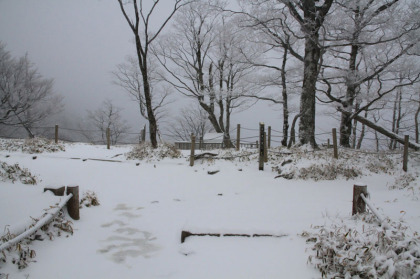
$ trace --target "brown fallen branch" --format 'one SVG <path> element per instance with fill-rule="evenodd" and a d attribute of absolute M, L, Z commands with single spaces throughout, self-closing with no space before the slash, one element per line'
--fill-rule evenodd
<path fill-rule="evenodd" d="M 208 171 L 208 173 L 209 175 L 213 175 L 219 172 L 219 170 L 215 170 L 217 171 Z"/>
<path fill-rule="evenodd" d="M 181 234 L 181 243 L 184 243 L 186 238 L 192 236 L 207 236 L 222 237 L 220 236 L 227 237 L 246 237 L 250 238 L 257 237 L 273 237 L 278 238 L 288 236 L 287 234 L 273 235 L 275 234 L 249 234 L 229 233 L 225 234 L 217 233 L 192 233 L 188 231 L 182 231 Z"/>

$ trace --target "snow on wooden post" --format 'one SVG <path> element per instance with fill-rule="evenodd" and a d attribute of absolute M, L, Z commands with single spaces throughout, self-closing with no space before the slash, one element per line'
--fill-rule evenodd
<path fill-rule="evenodd" d="M 265 163 L 268 162 L 268 154 L 267 145 L 268 147 L 267 140 L 267 135 L 265 131 L 264 133 L 264 161 Z"/>
<path fill-rule="evenodd" d="M 236 146 L 236 150 L 239 151 L 240 149 L 240 124 L 237 124 L 237 133 Z"/>
<path fill-rule="evenodd" d="M 59 143 L 58 142 L 58 132 L 59 126 L 57 125 L 55 125 L 55 144 Z"/>
<path fill-rule="evenodd" d="M 407 135 L 405 135 L 404 140 L 404 145 L 403 162 L 403 171 L 407 172 L 408 168 L 407 166 L 408 164 L 408 154 L 409 140 L 409 136 Z"/>
<path fill-rule="evenodd" d="M 264 141 L 264 123 L 261 122 L 259 132 L 260 130 L 259 139 L 260 139 L 259 142 L 259 170 L 264 170 Z"/>
<path fill-rule="evenodd" d="M 80 219 L 79 208 L 80 204 L 79 203 L 79 186 L 68 186 L 67 189 L 67 195 L 72 194 L 73 196 L 67 203 L 67 207 L 68 213 L 71 218 L 75 220 L 79 220 Z"/>
<path fill-rule="evenodd" d="M 332 131 L 333 140 L 334 156 L 335 159 L 338 159 L 338 153 L 337 138 L 336 128 L 333 128 Z"/>
<path fill-rule="evenodd" d="M 268 135 L 267 144 L 267 148 L 270 149 L 271 145 L 271 126 L 268 126 Z"/>
<path fill-rule="evenodd" d="M 366 209 L 366 204 L 362 197 L 361 198 L 361 194 L 364 194 L 364 196 L 368 196 L 367 187 L 367 185 L 363 184 L 355 184 L 353 190 L 353 196 L 352 211 L 352 215 L 354 215 L 360 213 L 365 213 Z"/>
<path fill-rule="evenodd" d="M 110 128 L 107 128 L 106 133 L 107 145 L 107 149 L 110 149 Z"/>
<path fill-rule="evenodd" d="M 191 167 L 194 166 L 195 144 L 195 135 L 193 134 L 191 134 L 191 148 L 190 161 L 190 165 Z"/>

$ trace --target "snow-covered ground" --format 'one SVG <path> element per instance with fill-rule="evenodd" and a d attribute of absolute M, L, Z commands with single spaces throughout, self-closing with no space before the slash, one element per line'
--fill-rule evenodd
<path fill-rule="evenodd" d="M 66 144 L 65 151 L 51 153 L 31 154 L 20 151 L 0 150 L 0 161 L 26 168 L 40 180 L 36 185 L 24 185 L 17 180 L 13 183 L 8 180 L 0 183 L 0 236 L 9 228 L 18 228 L 43 214 L 43 210 L 61 199 L 48 192 L 43 193 L 43 188 L 50 186 L 79 185 L 82 194 L 87 191 L 95 191 L 101 206 L 80 209 L 81 219 L 73 222 L 74 235 L 67 237 L 58 237 L 53 240 L 33 241 L 30 247 L 37 252 L 33 262 L 21 271 L 8 260 L 6 264 L 0 263 L 0 278 L 212 278 L 320 278 L 321 274 L 308 260 L 312 247 L 301 234 L 317 226 L 338 222 L 343 222 L 351 226 L 353 220 L 351 216 L 353 184 L 361 180 L 367 184 L 373 203 L 380 208 L 380 212 L 393 220 L 402 220 L 410 227 L 410 231 L 420 231 L 419 160 L 411 158 L 409 168 L 414 179 L 405 189 L 389 189 L 404 172 L 394 169 L 386 173 L 371 173 L 353 179 L 313 180 L 274 178 L 279 174 L 271 168 L 280 165 L 288 155 L 276 155 L 277 161 L 270 160 L 263 171 L 258 171 L 258 162 L 251 157 L 250 161 L 241 159 L 229 160 L 199 160 L 190 168 L 187 153 L 176 159 L 127 160 L 124 154 L 130 151 L 130 146 L 113 147 L 108 151 L 105 146 L 96 146 L 84 144 Z M 195 233 L 272 234 L 282 237 L 234 237 L 190 236 L 181 244 L 181 231 Z M 220 171 L 212 176 L 207 172 L 216 170 Z M 113 161 L 99 161 L 90 159 L 101 159 Z"/>

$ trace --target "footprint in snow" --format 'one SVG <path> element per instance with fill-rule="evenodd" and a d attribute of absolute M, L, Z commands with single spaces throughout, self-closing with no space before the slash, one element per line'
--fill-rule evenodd
<path fill-rule="evenodd" d="M 154 252 L 158 251 L 159 247 L 152 242 L 157 239 L 150 233 L 131 226 L 129 224 L 130 219 L 142 217 L 135 212 L 144 208 L 142 207 L 138 207 L 136 208 L 130 207 L 125 204 L 118 204 L 113 210 L 120 213 L 116 215 L 125 219 L 129 222 L 124 222 L 120 220 L 115 220 L 111 222 L 103 224 L 101 227 L 105 228 L 114 229 L 110 232 L 110 236 L 103 240 L 103 247 L 97 251 L 107 256 L 111 260 L 116 263 L 125 263 L 128 257 L 135 258 L 141 256 L 148 258 L 152 256 Z M 112 228 L 115 224 L 117 228 Z"/>

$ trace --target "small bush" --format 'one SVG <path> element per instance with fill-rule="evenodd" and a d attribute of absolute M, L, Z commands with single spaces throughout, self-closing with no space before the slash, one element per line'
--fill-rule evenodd
<path fill-rule="evenodd" d="M 65 151 L 64 145 L 60 143 L 56 144 L 54 141 L 43 138 L 32 138 L 34 139 L 18 140 L 10 140 L 0 139 L 0 150 L 10 151 L 8 152 L 20 151 L 31 154 L 36 154 L 46 152 L 54 152 Z"/>
<path fill-rule="evenodd" d="M 18 180 L 24 184 L 28 184 L 33 185 L 37 184 L 37 180 L 35 176 L 31 174 L 29 170 L 25 168 L 21 168 L 18 164 L 12 165 L 10 165 L 4 162 L 0 162 L 0 177 L 1 177 L 3 181 L 10 181 L 13 183 Z"/>
<path fill-rule="evenodd" d="M 44 226 L 39 230 L 29 237 L 23 240 L 15 245 L 4 250 L 0 254 L 0 268 L 9 261 L 13 264 L 17 265 L 18 269 L 23 269 L 27 267 L 31 262 L 35 262 L 36 252 L 31 247 L 31 242 L 34 240 L 42 240 L 47 239 L 52 240 L 56 237 L 62 236 L 63 234 L 67 237 L 73 234 L 72 222 L 66 219 L 63 210 L 60 210 L 56 217 L 49 223 Z M 9 233 L 11 232 L 8 232 L 0 238 L 0 244 L 5 243 L 17 236 Z M 38 222 L 38 219 L 33 219 L 34 223 Z"/>
<path fill-rule="evenodd" d="M 278 173 L 279 177 L 283 177 L 289 179 L 296 179 L 333 180 L 341 178 L 352 179 L 365 175 L 382 173 L 391 174 L 395 173 L 398 165 L 397 160 L 397 156 L 384 154 L 370 154 L 353 150 L 340 150 L 338 159 L 334 159 L 331 150 L 307 150 L 304 148 L 294 148 L 290 150 L 278 149 L 274 150 L 273 154 L 278 154 L 276 159 L 272 161 L 272 170 Z"/>
<path fill-rule="evenodd" d="M 82 206 L 88 207 L 95 206 L 99 206 L 100 204 L 100 203 L 97 197 L 95 192 L 89 191 L 87 191 L 83 196 L 80 201 L 80 208 L 84 207 Z"/>
<path fill-rule="evenodd" d="M 176 149 L 174 145 L 164 143 L 159 145 L 157 149 L 152 148 L 151 144 L 146 142 L 147 143 L 142 143 L 135 146 L 131 151 L 126 154 L 127 160 L 158 160 L 166 158 L 180 158 L 181 154 L 179 150 Z"/>
<path fill-rule="evenodd" d="M 317 227 L 317 231 L 313 233 L 305 232 L 301 235 L 307 238 L 307 243 L 312 243 L 313 254 L 308 257 L 308 262 L 315 265 L 318 270 L 327 278 L 419 278 L 420 274 L 420 239 L 418 234 L 399 222 L 389 222 L 390 228 L 386 230 L 381 228 L 376 224 L 371 222 L 375 217 L 371 214 L 367 214 L 368 216 L 363 215 L 355 216 L 363 222 L 361 231 L 343 224 Z"/>

